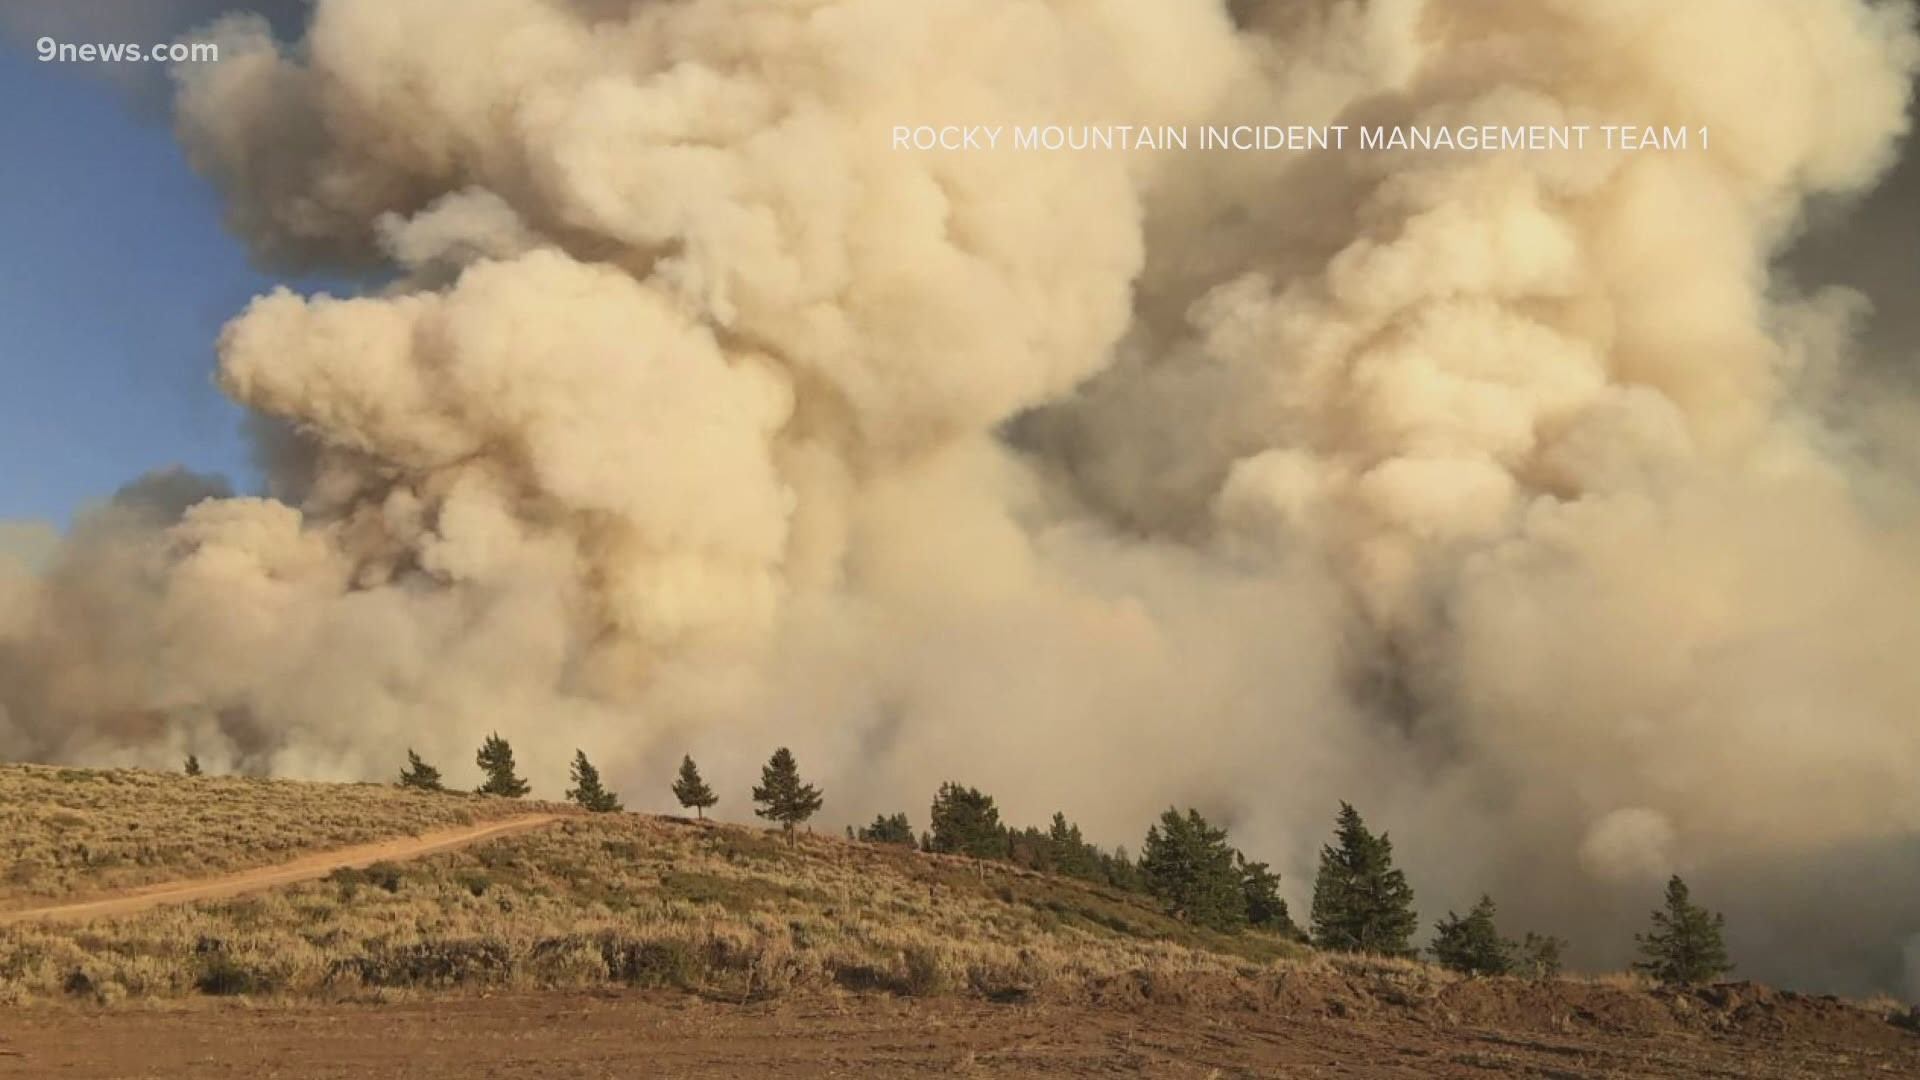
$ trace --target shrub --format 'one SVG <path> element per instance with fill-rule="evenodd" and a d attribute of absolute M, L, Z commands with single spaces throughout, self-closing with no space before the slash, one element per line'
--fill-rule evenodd
<path fill-rule="evenodd" d="M 341 886 L 344 895 L 351 896 L 359 886 L 366 885 L 379 888 L 389 893 L 398 893 L 407 872 L 400 865 L 389 861 L 380 861 L 363 868 L 341 867 L 328 874 L 326 880 Z"/>
<path fill-rule="evenodd" d="M 1568 943 L 1559 937 L 1528 931 L 1520 942 L 1514 967 L 1515 974 L 1540 979 L 1550 979 L 1558 977 L 1562 969 L 1562 955 Z"/>
<path fill-rule="evenodd" d="M 1513 966 L 1514 945 L 1499 936 L 1494 920 L 1495 907 L 1490 897 L 1483 896 L 1466 917 L 1460 917 L 1450 911 L 1446 919 L 1436 924 L 1436 936 L 1430 950 L 1435 960 L 1449 970 L 1472 975 L 1505 975 Z"/>
<path fill-rule="evenodd" d="M 503 981 L 512 970 L 510 950 L 504 942 L 493 938 L 437 940 L 398 946 L 381 947 L 365 955 L 337 962 L 329 975 L 351 973 L 367 986 L 441 988 Z"/>
<path fill-rule="evenodd" d="M 203 952 L 198 956 L 194 981 L 195 988 L 204 994 L 215 996 L 250 995 L 268 993 L 279 988 L 279 981 L 270 973 L 235 957 L 222 948 L 214 948 Z"/>
<path fill-rule="evenodd" d="M 636 987 L 668 987 L 688 989 L 697 985 L 700 966 L 696 950 L 687 942 L 677 939 L 643 941 L 609 933 L 601 938 L 602 955 L 610 976 L 617 981 Z"/>
<path fill-rule="evenodd" d="M 915 997 L 928 997 L 942 995 L 949 989 L 950 983 L 937 953 L 929 947 L 916 945 L 903 950 L 904 974 L 901 987 L 907 995 Z"/>

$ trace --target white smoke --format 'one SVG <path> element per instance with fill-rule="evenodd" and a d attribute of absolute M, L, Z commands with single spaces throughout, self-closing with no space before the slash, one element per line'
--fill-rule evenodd
<path fill-rule="evenodd" d="M 0 753 L 165 764 L 190 748 L 210 765 L 349 779 L 386 776 L 407 746 L 452 765 L 498 728 L 551 792 L 581 745 L 642 805 L 686 751 L 735 792 L 779 742 L 822 780 L 837 820 L 920 806 L 941 779 L 981 784 L 1022 822 L 1064 809 L 1109 842 L 1130 841 L 1167 802 L 1199 803 L 1302 890 L 1337 798 L 1392 830 L 1430 912 L 1492 890 L 1517 924 L 1570 934 L 1587 962 L 1615 963 L 1670 870 L 1729 912 L 1744 971 L 1844 985 L 1887 982 L 1920 915 L 1839 899 L 1811 926 L 1790 897 L 1713 886 L 1835 849 L 1906 861 L 1874 883 L 1907 876 L 1919 813 L 1920 508 L 1910 399 L 1880 395 L 1865 423 L 1851 342 L 1862 304 L 1847 293 L 1796 294 L 1768 270 L 1810 198 L 1862 191 L 1892 161 L 1918 48 L 1903 9 L 1862 0 L 1637 2 L 1207 4 L 686 0 L 323 0 L 299 48 L 277 46 L 257 20 L 220 23 L 223 62 L 183 71 L 179 133 L 263 260 L 385 268 L 399 279 L 357 298 L 262 296 L 221 336 L 220 385 L 268 419 L 271 498 L 120 498 L 82 524 L 42 572 L 0 587 Z M 1641 154 L 1142 154 L 894 151 L 895 124 L 1260 122 L 1628 123 L 1711 129 L 1711 149 Z M 1836 961 L 1838 942 L 1866 936 L 1875 959 Z"/>

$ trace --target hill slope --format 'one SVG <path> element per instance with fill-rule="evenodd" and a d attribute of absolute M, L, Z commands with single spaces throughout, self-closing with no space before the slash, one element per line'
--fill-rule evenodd
<path fill-rule="evenodd" d="M 669 985 L 739 1000 L 831 985 L 930 994 L 960 989 L 1006 1000 L 1147 972 L 1160 977 L 1251 977 L 1267 962 L 1304 954 L 1295 944 L 1263 935 L 1222 936 L 1194 930 L 1160 913 L 1145 897 L 1006 867 L 805 835 L 793 846 L 757 829 L 624 814 L 571 817 L 551 827 L 416 861 L 346 871 L 262 895 L 200 903 L 82 927 L 18 926 L 0 929 L 0 992 L 15 995 L 166 996 L 198 992 L 342 996 L 370 989 Z"/>
<path fill-rule="evenodd" d="M 958 1055 L 1003 1054 L 1009 1075 L 1030 1075 L 1014 1048 L 966 1037 L 941 1018 L 1001 1015 L 1107 1034 L 1070 1050 L 1090 1073 L 1162 1059 L 1106 1059 L 1124 1030 L 1130 1056 L 1134 1031 L 1159 1031 L 1164 1061 L 1222 1059 L 1291 1068 L 1351 1060 L 1347 1045 L 1404 1054 L 1413 1076 L 1528 1071 L 1574 1076 L 1729 1072 L 1755 1076 L 1920 1075 L 1920 1042 L 1904 1013 L 1738 984 L 1685 992 L 1651 990 L 1627 980 L 1462 980 L 1419 963 L 1317 954 L 1271 935 L 1213 935 L 1171 920 L 1141 896 L 1019 869 L 807 835 L 790 847 L 776 835 L 738 826 L 618 814 L 569 816 L 547 827 L 413 860 L 344 871 L 259 895 L 202 902 L 82 925 L 0 925 L 0 1002 L 90 1003 L 229 995 L 272 1001 L 321 1035 L 344 1014 L 353 1030 L 382 1025 L 395 1047 L 448 1039 L 442 1025 L 468 1023 L 478 1041 L 494 1026 L 563 1008 L 610 1025 L 605 1037 L 582 1031 L 582 1068 L 624 1064 L 627 1043 L 611 1036 L 641 1011 L 688 1054 L 677 1076 L 791 1066 L 720 1041 L 700 1050 L 701 1030 L 805 1042 L 785 1009 L 828 1010 L 853 1040 L 870 1039 L 882 1058 L 840 1055 L 835 1061 L 902 1072 L 945 1070 Z M 165 805 L 223 823 L 233 807 L 191 808 L 194 801 L 244 798 L 295 805 L 339 800 L 319 818 L 403 833 L 450 815 L 524 812 L 538 805 L 455 796 L 404 796 L 369 787 L 247 782 L 233 788 L 167 776 L 138 784 L 99 784 L 134 804 L 91 793 L 90 821 L 131 820 L 154 789 L 179 788 Z M 175 838 L 184 858 L 226 865 L 254 858 L 225 835 Z M 176 1033 L 234 1044 L 255 1038 L 233 1014 L 194 1014 Z M 70 1024 L 61 1008 L 15 1030 L 41 1033 L 48 1068 Z M 891 1024 L 939 1034 L 905 1067 Z M 8 805 L 8 814 L 48 823 L 70 809 Z M 1363 1061 L 1349 1075 L 1399 1075 L 1382 1060 Z M 295 1019 L 269 1026 L 289 1039 L 308 1029 Z M 140 1027 L 139 1014 L 119 1014 L 108 1032 Z M 680 1023 L 686 1008 L 735 1010 Z M 14 841 L 36 852 L 51 841 L 36 833 Z M 137 1056 L 152 1038 L 128 1034 L 128 1053 Z M 426 993 L 441 1006 L 394 1008 Z M 331 826 L 295 833 L 317 845 Z M 412 824 L 396 809 L 418 807 L 425 821 Z"/>
<path fill-rule="evenodd" d="M 283 863 L 302 854 L 421 833 L 555 807 L 455 793 L 426 793 L 377 784 L 321 784 L 242 777 L 193 777 L 132 769 L 92 770 L 11 764 L 0 765 L 0 911 L 85 898 L 134 887 Z"/>

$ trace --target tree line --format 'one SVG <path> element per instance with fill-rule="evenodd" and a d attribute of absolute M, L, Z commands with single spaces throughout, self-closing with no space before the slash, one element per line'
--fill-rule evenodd
<path fill-rule="evenodd" d="M 1413 889 L 1394 863 L 1390 836 L 1371 832 L 1354 806 L 1341 802 L 1332 840 L 1321 848 L 1308 928 L 1296 924 L 1278 890 L 1281 876 L 1231 845 L 1227 831 L 1193 809 L 1169 808 L 1149 827 L 1137 860 L 1122 847 L 1108 852 L 1085 840 L 1079 827 L 1057 811 L 1046 829 L 1003 824 L 992 796 L 952 781 L 941 784 L 929 809 L 929 830 L 916 836 L 907 813 L 884 814 L 846 835 L 853 840 L 1010 863 L 1153 897 L 1170 915 L 1199 927 L 1229 934 L 1252 928 L 1328 950 L 1410 958 L 1420 955 L 1412 940 L 1418 928 Z M 1664 907 L 1652 913 L 1650 931 L 1635 936 L 1640 958 L 1632 968 L 1664 984 L 1690 985 L 1709 981 L 1731 970 L 1723 938 L 1724 917 L 1692 902 L 1688 885 L 1675 874 L 1667 885 Z M 1426 951 L 1436 963 L 1465 975 L 1558 975 L 1566 941 L 1530 930 L 1517 940 L 1501 935 L 1494 900 L 1485 895 L 1463 916 L 1450 911 L 1437 923 Z M 756 816 L 779 823 L 788 839 L 824 805 L 821 791 L 802 780 L 793 754 L 783 746 L 771 756 L 752 792 Z M 477 793 L 515 798 L 527 795 L 530 786 L 516 774 L 511 746 L 496 733 L 484 740 L 475 758 L 485 777 Z M 622 809 L 582 750 L 576 751 L 567 798 L 591 812 L 613 812 Z M 700 816 L 719 799 L 687 755 L 670 787 L 679 804 Z M 399 783 L 412 789 L 443 790 L 440 773 L 410 749 Z M 198 762 L 189 758 L 189 772 L 199 775 Z"/>
<path fill-rule="evenodd" d="M 817 788 L 801 781 L 796 760 L 787 748 L 778 749 L 763 769 L 761 783 L 752 788 L 758 816 L 779 822 L 790 838 L 796 826 L 811 818 L 824 802 Z M 486 737 L 475 756 L 484 778 L 475 794 L 521 799 L 531 791 L 530 784 L 519 775 L 511 745 L 496 732 Z M 569 771 L 572 785 L 565 793 L 566 799 L 593 813 L 620 812 L 624 806 L 616 794 L 606 789 L 598 771 L 582 750 L 577 750 Z M 704 817 L 704 810 L 718 803 L 718 798 L 702 777 L 690 756 L 684 758 L 671 790 L 681 805 Z M 441 773 L 410 748 L 398 781 L 400 787 L 429 791 L 446 791 Z M 198 775 L 197 762 L 189 758 L 190 775 Z"/>

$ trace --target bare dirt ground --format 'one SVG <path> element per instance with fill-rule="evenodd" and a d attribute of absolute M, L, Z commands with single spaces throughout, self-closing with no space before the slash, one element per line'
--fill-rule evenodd
<path fill-rule="evenodd" d="M 560 819 L 557 814 L 535 814 L 447 829 L 415 836 L 322 851 L 280 864 L 220 876 L 146 886 L 91 900 L 0 912 L 0 925 L 26 921 L 75 921 L 133 914 L 157 907 L 200 900 L 227 898 L 320 878 L 339 869 L 421 857 L 540 827 Z"/>
<path fill-rule="evenodd" d="M 1356 1012 L 1331 1000 L 1298 999 L 1299 1008 L 1005 1006 L 964 999 L 917 1000 L 854 994 L 743 1005 L 660 992 L 546 993 L 379 1004 L 307 1005 L 264 1008 L 207 1005 L 148 1010 L 37 1009 L 0 1013 L 0 1078 L 295 1078 L 404 1077 L 428 1080 L 534 1076 L 555 1078 L 925 1076 L 1018 1077 L 1550 1077 L 1562 1080 L 1689 1077 L 1920 1077 L 1920 1037 L 1826 1000 L 1736 985 L 1703 991 L 1698 1005 L 1608 1014 L 1602 987 L 1589 1002 L 1573 989 L 1561 1000 L 1455 1000 L 1439 1011 L 1373 1006 Z"/>

